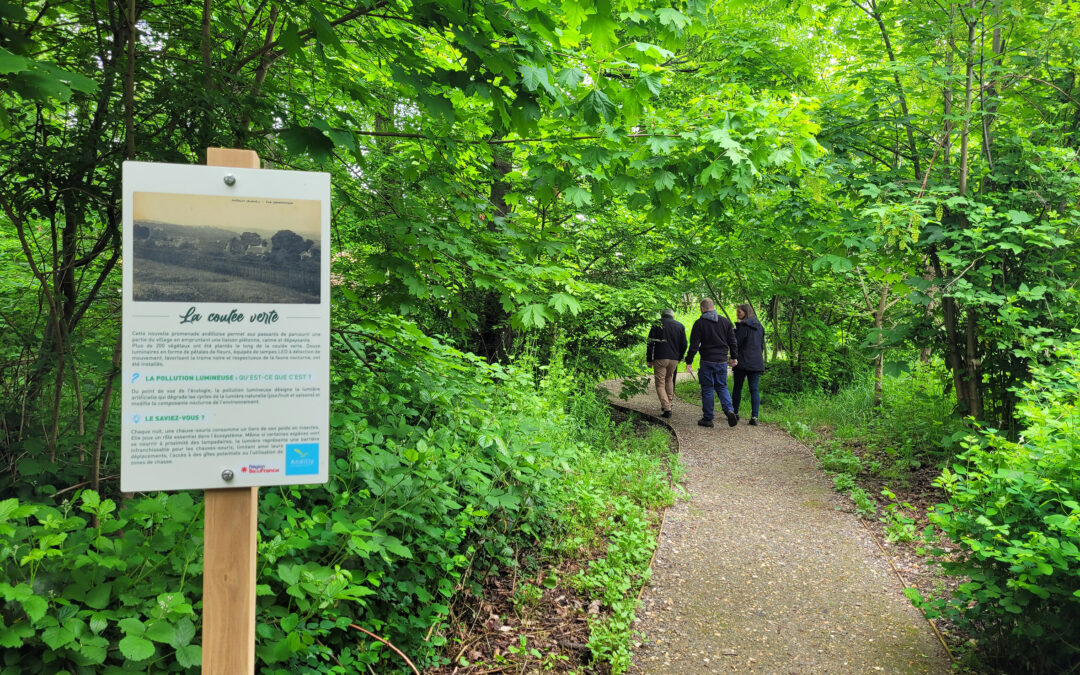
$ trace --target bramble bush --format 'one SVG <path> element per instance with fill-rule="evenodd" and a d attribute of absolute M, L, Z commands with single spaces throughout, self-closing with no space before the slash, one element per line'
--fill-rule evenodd
<path fill-rule="evenodd" d="M 982 635 L 991 656 L 1001 659 L 1011 671 L 1057 672 L 1080 663 L 1080 550 L 1080 410 L 1076 409 L 1080 395 L 1080 343 L 1058 347 L 1054 364 L 1037 368 L 1022 392 L 1018 413 L 1026 428 L 1017 443 L 993 430 L 984 430 L 978 438 L 970 437 L 956 463 L 937 480 L 949 497 L 948 504 L 938 505 L 929 518 L 957 545 L 960 554 L 936 551 L 944 571 L 966 579 L 951 598 L 938 598 L 921 604 L 932 613 L 941 613 Z"/>
<path fill-rule="evenodd" d="M 612 607 L 619 620 L 597 625 L 596 658 L 624 661 L 634 599 L 652 545 L 646 508 L 671 501 L 660 440 L 650 440 L 643 455 L 621 442 L 601 397 L 564 368 L 557 352 L 546 367 L 527 356 L 508 367 L 493 365 L 427 336 L 409 321 L 390 319 L 336 330 L 331 413 L 332 472 L 327 486 L 264 488 L 260 498 L 256 647 L 259 670 L 263 674 L 407 672 L 404 662 L 385 646 L 350 627 L 355 623 L 391 641 L 422 668 L 445 661 L 445 640 L 440 631 L 454 600 L 481 593 L 483 577 L 516 564 L 517 553 L 542 542 L 571 556 L 610 538 L 610 552 L 596 564 L 613 577 L 582 576 L 581 586 Z M 0 675 L 51 673 L 197 672 L 201 659 L 202 510 L 199 493 L 154 494 L 115 501 L 84 490 L 57 505 L 9 499 L 0 503 Z M 621 561 L 623 540 L 641 547 L 632 560 Z M 636 577 L 631 588 L 622 577 Z M 592 522 L 606 523 L 597 533 Z"/>

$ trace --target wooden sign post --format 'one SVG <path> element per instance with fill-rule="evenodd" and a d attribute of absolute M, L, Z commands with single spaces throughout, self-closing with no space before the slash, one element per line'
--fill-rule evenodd
<path fill-rule="evenodd" d="M 258 487 L 205 489 L 204 565 L 202 643 L 202 674 L 207 675 L 253 675 L 254 671 Z M 258 154 L 251 150 L 208 148 L 206 165 L 261 169 Z"/>
<path fill-rule="evenodd" d="M 258 154 L 248 150 L 208 148 L 205 166 L 139 162 L 124 162 L 123 386 L 121 486 L 124 491 L 203 490 L 205 510 L 202 625 L 202 673 L 206 675 L 254 675 L 255 639 L 258 486 L 325 484 L 329 477 L 330 177 L 327 173 L 261 169 Z"/>

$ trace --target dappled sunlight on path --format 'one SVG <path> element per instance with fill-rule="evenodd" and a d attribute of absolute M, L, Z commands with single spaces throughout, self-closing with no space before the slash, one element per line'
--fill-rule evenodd
<path fill-rule="evenodd" d="M 657 675 L 722 672 L 807 673 L 949 673 L 949 658 L 929 625 L 902 594 L 903 589 L 877 546 L 840 500 L 808 451 L 783 431 L 772 425 L 728 427 L 721 415 L 713 429 L 696 426 L 700 408 L 677 399 L 670 422 L 679 437 L 688 497 L 668 510 L 650 584 L 645 588 L 635 627 L 641 635 L 631 672 Z M 653 415 L 659 415 L 658 401 L 651 390 L 624 402 L 613 396 L 613 402 Z"/>

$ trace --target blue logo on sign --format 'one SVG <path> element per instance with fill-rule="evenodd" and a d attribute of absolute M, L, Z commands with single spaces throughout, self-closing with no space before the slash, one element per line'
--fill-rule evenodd
<path fill-rule="evenodd" d="M 285 446 L 286 459 L 285 464 L 285 475 L 317 475 L 319 471 L 319 443 L 290 443 Z"/>

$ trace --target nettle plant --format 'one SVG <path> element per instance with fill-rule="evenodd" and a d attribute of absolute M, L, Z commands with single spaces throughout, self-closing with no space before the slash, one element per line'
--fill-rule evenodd
<path fill-rule="evenodd" d="M 946 572 L 969 579 L 960 585 L 953 598 L 936 600 L 925 607 L 968 625 L 978 624 L 1000 640 L 1000 647 L 1016 649 L 1016 640 L 1040 644 L 1040 653 L 1050 671 L 1080 659 L 1080 647 L 1073 638 L 1080 633 L 1080 412 L 1077 407 L 1080 396 L 1080 344 L 1074 343 L 1057 348 L 1055 363 L 1035 369 L 1033 380 L 1019 392 L 1022 404 L 1017 408 L 1026 430 L 1016 443 L 993 430 L 984 431 L 979 439 L 969 438 L 958 461 L 937 480 L 950 499 L 930 513 L 930 520 L 958 546 L 960 555 L 953 560 L 939 550 L 940 561 Z"/>

